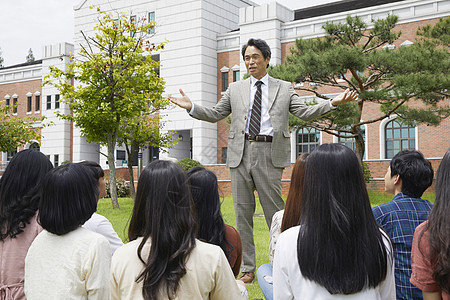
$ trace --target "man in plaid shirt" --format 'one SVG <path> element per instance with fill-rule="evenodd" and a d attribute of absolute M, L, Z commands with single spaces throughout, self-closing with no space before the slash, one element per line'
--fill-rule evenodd
<path fill-rule="evenodd" d="M 394 252 L 396 293 L 397 299 L 422 299 L 422 292 L 410 283 L 411 267 L 411 251 L 414 232 L 416 227 L 426 220 L 433 205 L 429 201 L 420 198 L 426 189 L 432 184 L 433 176 L 433 170 L 429 161 L 418 151 L 409 151 L 405 150 L 400 152 L 393 157 L 387 170 L 385 177 L 385 191 L 395 195 L 392 201 L 373 208 L 373 212 L 377 221 L 389 236 L 393 245 Z"/>

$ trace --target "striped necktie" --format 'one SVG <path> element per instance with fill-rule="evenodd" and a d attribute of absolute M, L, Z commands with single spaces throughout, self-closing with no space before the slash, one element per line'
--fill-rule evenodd
<path fill-rule="evenodd" d="M 261 85 L 264 83 L 261 81 L 257 81 L 255 84 L 257 88 L 254 99 L 250 121 L 249 126 L 249 135 L 253 137 L 257 136 L 260 132 L 261 122 L 261 106 L 262 92 Z"/>

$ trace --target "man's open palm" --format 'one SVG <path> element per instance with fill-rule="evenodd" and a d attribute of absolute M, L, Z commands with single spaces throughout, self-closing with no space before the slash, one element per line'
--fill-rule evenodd
<path fill-rule="evenodd" d="M 173 103 L 182 108 L 189 110 L 191 110 L 192 106 L 192 103 L 188 96 L 184 93 L 182 89 L 179 89 L 181 96 L 182 97 L 177 97 L 169 96 L 168 99 Z"/>

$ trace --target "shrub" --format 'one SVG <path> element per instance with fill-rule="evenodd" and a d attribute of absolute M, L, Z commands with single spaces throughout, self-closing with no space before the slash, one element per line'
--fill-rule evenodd
<path fill-rule="evenodd" d="M 181 166 L 186 172 L 190 170 L 192 168 L 196 166 L 198 166 L 202 167 L 203 165 L 199 162 L 195 160 L 189 158 L 185 158 L 181 160 L 176 163 Z"/>
<path fill-rule="evenodd" d="M 122 178 L 116 178 L 116 186 L 118 197 L 128 197 L 130 194 L 130 187 L 129 182 L 127 182 Z M 110 178 L 106 178 L 105 180 L 106 186 L 106 193 L 107 193 L 106 197 L 111 197 L 110 192 Z"/>
<path fill-rule="evenodd" d="M 369 183 L 372 178 L 369 167 L 367 163 L 363 162 L 363 168 L 364 174 L 364 178 L 367 183 Z"/>

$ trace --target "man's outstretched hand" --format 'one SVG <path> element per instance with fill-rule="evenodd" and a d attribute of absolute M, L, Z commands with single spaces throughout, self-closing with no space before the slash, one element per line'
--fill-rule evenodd
<path fill-rule="evenodd" d="M 340 104 L 346 103 L 351 101 L 355 101 L 358 97 L 358 95 L 356 91 L 351 91 L 350 89 L 346 89 L 345 91 L 334 98 L 331 102 L 331 103 L 333 106 L 337 106 Z"/>
<path fill-rule="evenodd" d="M 182 97 L 177 97 L 169 96 L 168 99 L 173 103 L 182 108 L 189 110 L 191 110 L 192 106 L 192 103 L 188 96 L 186 96 L 182 89 L 179 89 L 181 96 Z"/>

